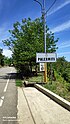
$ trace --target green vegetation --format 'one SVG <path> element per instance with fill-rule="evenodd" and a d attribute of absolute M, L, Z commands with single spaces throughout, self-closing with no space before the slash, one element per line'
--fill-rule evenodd
<path fill-rule="evenodd" d="M 12 58 L 4 57 L 4 64 L 5 66 L 9 66 L 13 65 L 13 59 Z"/>
<path fill-rule="evenodd" d="M 22 80 L 18 79 L 16 79 L 16 86 L 21 87 L 22 87 Z"/>
<path fill-rule="evenodd" d="M 2 55 L 3 51 L 4 50 L 0 49 L 0 67 L 3 66 L 4 66 L 4 56 Z"/>
<path fill-rule="evenodd" d="M 38 73 L 37 76 L 30 77 L 27 79 L 26 80 L 30 82 L 37 82 L 35 83 L 43 82 L 43 74 L 42 73 Z"/>
<path fill-rule="evenodd" d="M 66 82 L 62 76 L 61 78 L 61 74 L 60 76 L 55 70 L 55 73 L 56 81 L 52 81 L 52 84 L 49 80 L 48 83 L 43 86 L 48 89 L 62 97 L 67 100 L 70 101 L 70 83 Z"/>
<path fill-rule="evenodd" d="M 13 25 L 13 30 L 9 30 L 11 36 L 6 40 L 3 41 L 4 44 L 9 47 L 10 50 L 12 51 L 13 55 L 12 54 L 14 65 L 18 71 L 23 73 L 24 75 L 28 75 L 32 73 L 32 66 L 36 65 L 36 52 L 44 52 L 44 40 L 43 42 L 44 37 L 43 24 L 42 18 L 38 18 L 33 21 L 32 22 L 30 18 L 26 19 L 22 19 L 22 22 L 21 23 L 17 22 L 14 24 Z M 48 31 L 46 39 L 47 43 L 47 52 L 55 52 L 57 48 L 56 45 L 56 44 L 58 40 L 59 39 L 54 40 L 54 35 L 51 31 L 50 33 L 49 30 L 46 24 L 46 30 Z"/>
<path fill-rule="evenodd" d="M 0 67 L 5 66 L 9 66 L 13 64 L 13 59 L 11 58 L 5 57 L 3 54 L 3 49 L 0 49 Z"/>
<path fill-rule="evenodd" d="M 60 57 L 62 58 L 58 58 L 56 63 L 53 63 L 53 67 L 59 75 L 61 75 L 64 79 L 65 80 L 70 83 L 70 62 L 67 62 L 64 57 Z"/>

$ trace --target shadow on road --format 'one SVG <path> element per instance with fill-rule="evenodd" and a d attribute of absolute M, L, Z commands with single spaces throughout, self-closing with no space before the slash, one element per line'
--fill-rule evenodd
<path fill-rule="evenodd" d="M 22 79 L 22 74 L 18 73 L 8 73 L 6 75 L 2 75 L 1 74 L 0 79 Z"/>

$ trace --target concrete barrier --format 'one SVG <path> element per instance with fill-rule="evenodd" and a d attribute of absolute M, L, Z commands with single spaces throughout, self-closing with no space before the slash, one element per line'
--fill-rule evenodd
<path fill-rule="evenodd" d="M 52 99 L 59 104 L 65 108 L 70 111 L 70 102 L 69 102 L 61 97 L 52 92 L 38 84 L 34 84 L 35 89 L 36 88 L 43 93 Z"/>

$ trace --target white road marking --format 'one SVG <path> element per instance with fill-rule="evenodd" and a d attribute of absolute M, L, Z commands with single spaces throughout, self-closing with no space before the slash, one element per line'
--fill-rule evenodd
<path fill-rule="evenodd" d="M 8 79 L 4 89 L 4 92 L 6 92 L 10 79 L 10 77 L 9 75 L 9 79 Z M 11 72 L 9 73 L 12 73 L 12 69 Z"/>
<path fill-rule="evenodd" d="M 4 89 L 4 92 L 6 92 L 9 82 L 10 78 L 10 77 L 9 75 L 9 79 L 8 79 Z M 4 97 L 3 95 L 0 99 L 0 108 L 2 106 L 4 98 Z M 9 73 L 12 73 L 12 69 L 11 72 Z"/>
<path fill-rule="evenodd" d="M 6 92 L 8 86 L 9 80 L 10 79 L 8 79 L 4 89 L 4 92 Z"/>
<path fill-rule="evenodd" d="M 0 108 L 2 106 L 4 98 L 4 97 L 3 95 L 0 99 Z"/>

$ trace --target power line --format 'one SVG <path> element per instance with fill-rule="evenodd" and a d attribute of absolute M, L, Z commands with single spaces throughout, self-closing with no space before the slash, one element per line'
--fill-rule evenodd
<path fill-rule="evenodd" d="M 46 12 L 45 14 L 51 9 L 56 2 L 58 0 L 54 0 L 54 1 L 47 11 Z"/>

